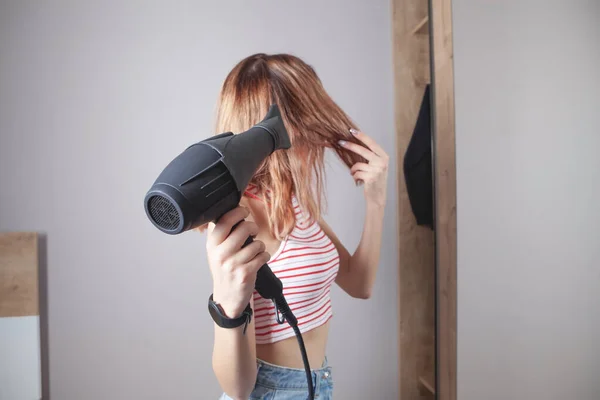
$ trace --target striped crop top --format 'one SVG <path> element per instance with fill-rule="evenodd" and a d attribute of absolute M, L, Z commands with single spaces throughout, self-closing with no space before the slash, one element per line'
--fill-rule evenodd
<path fill-rule="evenodd" d="M 318 327 L 326 323 L 332 316 L 330 293 L 331 286 L 337 275 L 340 261 L 338 252 L 334 244 L 316 221 L 312 220 L 300 209 L 297 199 L 293 196 L 293 203 L 296 215 L 296 224 L 293 230 L 281 243 L 278 249 L 272 256 L 268 264 L 276 276 L 283 282 L 283 293 L 291 309 L 298 321 L 298 327 L 302 333 Z M 294 332 L 287 322 L 279 324 L 275 315 L 276 311 L 272 301 L 261 297 L 258 292 L 254 291 L 254 311 L 256 339 L 256 344 L 264 344 L 273 343 L 294 336 Z M 257 189 L 252 185 L 247 188 L 245 194 L 249 197 L 258 199 L 257 194 Z"/>

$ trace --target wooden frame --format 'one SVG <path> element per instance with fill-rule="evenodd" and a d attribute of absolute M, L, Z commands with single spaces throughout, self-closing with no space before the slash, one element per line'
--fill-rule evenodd
<path fill-rule="evenodd" d="M 456 400 L 456 191 L 453 58 L 451 0 L 392 0 L 393 53 L 394 67 L 396 139 L 397 148 L 398 188 L 399 310 L 399 373 L 400 399 L 435 398 L 442 400 Z M 427 228 L 416 224 L 402 177 L 404 155 L 412 136 L 425 88 L 429 82 L 432 117 L 433 178 L 435 189 L 434 211 L 435 217 L 435 234 Z"/>
<path fill-rule="evenodd" d="M 399 280 L 398 285 L 399 317 L 398 358 L 400 399 L 430 398 L 434 395 L 435 357 L 435 263 L 434 233 L 430 227 L 418 225 L 412 210 L 403 174 L 405 153 L 412 138 L 427 85 L 431 82 L 430 73 L 430 52 L 428 3 L 423 0 L 392 0 L 393 51 L 395 98 L 395 125 L 398 179 L 398 203 L 397 214 L 398 222 Z"/>
<path fill-rule="evenodd" d="M 456 181 L 455 136 L 454 87 L 452 26 L 452 11 L 451 0 L 429 0 L 431 17 L 430 32 L 432 50 L 432 89 L 435 162 L 434 162 L 436 230 L 436 386 L 437 400 L 456 400 L 456 378 L 457 356 L 456 342 L 457 322 L 457 244 L 456 221 Z"/>

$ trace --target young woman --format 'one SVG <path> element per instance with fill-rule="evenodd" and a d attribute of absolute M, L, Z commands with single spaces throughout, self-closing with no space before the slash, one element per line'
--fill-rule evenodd
<path fill-rule="evenodd" d="M 259 296 L 254 289 L 257 270 L 266 262 L 283 283 L 285 297 L 298 321 L 312 370 L 316 396 L 323 400 L 332 398 L 333 382 L 326 356 L 329 322 L 333 314 L 330 301 L 330 287 L 335 283 L 353 298 L 369 299 L 375 279 L 379 260 L 387 181 L 388 155 L 372 138 L 361 132 L 328 95 L 313 68 L 295 56 L 284 54 L 255 54 L 238 63 L 224 81 L 218 104 L 216 132 L 243 132 L 261 120 L 272 103 L 278 104 L 292 143 L 291 149 L 274 152 L 262 165 L 251 182 L 240 205 L 208 228 L 206 248 L 213 281 L 213 298 L 227 318 L 240 318 L 249 303 L 254 312 L 249 325 L 226 329 L 215 324 L 213 360 L 213 369 L 224 392 L 221 399 L 306 399 L 308 394 L 307 380 L 296 336 L 287 323 L 277 324 L 273 303 Z M 366 214 L 360 243 L 354 253 L 349 252 L 322 218 L 324 167 L 324 152 L 331 148 L 348 168 L 355 182 L 362 187 L 366 201 Z M 248 236 L 255 236 L 255 241 L 247 247 L 241 247 Z M 352 226 L 361 227 L 360 221 L 352 221 Z M 232 232 L 232 226 L 242 221 Z"/>

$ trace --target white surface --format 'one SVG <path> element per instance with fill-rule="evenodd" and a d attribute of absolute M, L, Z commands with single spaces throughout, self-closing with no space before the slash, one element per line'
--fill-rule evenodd
<path fill-rule="evenodd" d="M 50 392 L 52 400 L 215 399 L 221 394 L 211 367 L 213 326 L 205 305 L 213 286 L 206 261 L 204 236 L 195 232 L 171 238 L 154 228 L 144 214 L 143 197 L 163 167 L 192 142 L 211 136 L 216 99 L 222 80 L 238 60 L 255 52 L 290 52 L 305 58 L 316 69 L 333 98 L 390 153 L 390 183 L 380 271 L 372 300 L 352 300 L 337 289 L 333 291 L 333 317 L 328 357 L 334 369 L 336 399 L 394 399 L 398 398 L 396 201 L 394 116 L 390 1 L 386 0 L 271 1 L 66 1 L 0 1 L 0 227 L 7 230 L 34 230 L 48 234 L 48 287 Z M 349 172 L 332 163 L 328 180 L 329 203 L 328 222 L 352 252 L 360 239 L 365 208 L 361 188 L 355 188 Z"/>
<path fill-rule="evenodd" d="M 600 2 L 594 0 L 506 1 L 453 0 L 454 26 L 457 155 L 458 295 L 458 399 L 463 400 L 596 400 L 600 399 L 600 156 Z"/>
<path fill-rule="evenodd" d="M 0 318 L 0 400 L 37 400 L 41 398 L 41 370 L 40 347 L 40 330 L 39 317 L 34 316 L 26 317 L 8 317 Z"/>

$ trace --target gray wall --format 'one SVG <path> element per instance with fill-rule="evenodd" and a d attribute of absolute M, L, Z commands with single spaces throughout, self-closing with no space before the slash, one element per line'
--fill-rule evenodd
<path fill-rule="evenodd" d="M 600 45 L 600 2 L 589 0 L 484 2 L 471 0 L 453 0 L 455 64 L 458 242 L 458 394 L 459 400 L 562 399 L 597 400 L 600 396 L 600 267 L 599 207 L 600 189 Z"/>
<path fill-rule="evenodd" d="M 205 307 L 211 287 L 202 234 L 192 233 L 171 238 L 157 231 L 146 218 L 142 206 L 143 195 L 163 166 L 188 145 L 211 134 L 216 97 L 221 82 L 234 63 L 253 52 L 293 52 L 314 65 L 334 98 L 392 155 L 390 176 L 395 176 L 393 94 L 389 1 L 270 2 L 266 1 L 144 2 L 13 1 L 2 1 L 0 13 L 0 230 L 36 230 L 48 234 L 48 263 L 50 379 L 53 400 L 160 399 L 212 399 L 221 394 L 211 369 L 212 323 Z M 374 297 L 369 301 L 351 300 L 338 289 L 333 293 L 334 317 L 328 355 L 335 371 L 337 397 L 341 399 L 397 398 L 397 270 L 395 211 L 396 183 L 390 179 L 388 216 L 386 220 L 381 265 Z M 364 200 L 348 173 L 332 160 L 329 178 L 329 222 L 352 251 L 360 240 Z"/>

